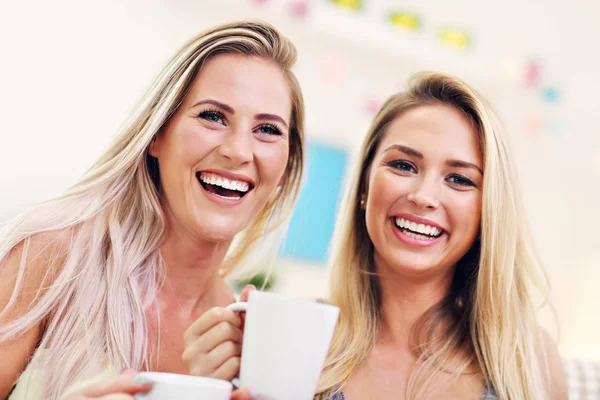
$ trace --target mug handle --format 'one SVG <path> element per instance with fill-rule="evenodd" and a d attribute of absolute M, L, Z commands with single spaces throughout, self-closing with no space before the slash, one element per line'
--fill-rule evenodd
<path fill-rule="evenodd" d="M 246 312 L 247 310 L 247 302 L 236 302 L 226 306 L 226 308 L 235 312 Z"/>
<path fill-rule="evenodd" d="M 247 302 L 236 302 L 226 306 L 226 308 L 235 312 L 246 312 L 247 310 Z M 239 376 L 237 376 L 232 379 L 231 383 L 232 383 L 235 389 L 239 389 L 240 385 Z"/>

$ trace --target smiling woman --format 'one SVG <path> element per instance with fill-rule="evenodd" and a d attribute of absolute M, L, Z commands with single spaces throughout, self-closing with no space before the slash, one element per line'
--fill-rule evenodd
<path fill-rule="evenodd" d="M 364 142 L 336 228 L 336 245 L 332 253 L 331 302 L 340 307 L 340 318 L 322 376 L 317 399 L 351 400 L 368 398 L 387 399 L 566 399 L 566 382 L 555 346 L 535 322 L 534 289 L 546 295 L 545 274 L 534 252 L 523 209 L 514 165 L 495 114 L 478 93 L 459 79 L 441 74 L 426 73 L 415 76 L 406 91 L 390 97 L 379 111 Z"/>
<path fill-rule="evenodd" d="M 254 245 L 290 213 L 299 189 L 304 157 L 303 141 L 304 106 L 300 89 L 291 69 L 296 59 L 296 48 L 272 26 L 263 22 L 242 21 L 208 29 L 185 44 L 168 62 L 113 143 L 81 180 L 62 196 L 42 204 L 15 219 L 0 231 L 0 372 L 0 399 L 12 392 L 10 400 L 67 398 L 71 400 L 98 398 L 133 399 L 133 394 L 150 390 L 151 384 L 135 381 L 136 373 L 116 374 L 123 368 L 181 373 L 192 372 L 182 358 L 186 345 L 185 331 L 201 315 L 215 306 L 224 306 L 236 300 L 223 279 L 252 251 Z M 240 340 L 212 350 L 210 363 L 204 365 L 203 374 L 231 379 L 239 370 Z M 236 320 L 231 332 L 239 332 L 241 322 Z"/>
<path fill-rule="evenodd" d="M 179 108 L 150 145 L 149 154 L 157 160 L 161 174 L 161 182 L 170 219 L 181 221 L 195 221 L 194 225 L 201 235 L 216 240 L 226 240 L 244 229 L 272 196 L 278 186 L 282 184 L 289 155 L 289 127 L 292 107 L 289 83 L 277 64 L 268 59 L 233 54 L 217 55 L 205 62 L 201 72 L 190 87 L 188 94 Z M 235 212 L 229 211 L 234 206 Z"/>
<path fill-rule="evenodd" d="M 367 191 L 366 224 L 371 239 L 378 251 L 376 255 L 389 262 L 382 262 L 378 271 L 380 275 L 394 274 L 411 276 L 415 274 L 426 275 L 439 273 L 436 269 L 456 264 L 473 244 L 478 233 L 481 216 L 481 189 L 483 181 L 483 164 L 478 142 L 472 126 L 465 115 L 455 108 L 445 105 L 430 104 L 407 110 L 390 123 L 376 153 L 370 173 Z"/>

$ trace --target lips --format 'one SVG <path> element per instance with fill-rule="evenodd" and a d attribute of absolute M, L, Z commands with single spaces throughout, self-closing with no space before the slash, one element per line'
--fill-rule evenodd
<path fill-rule="evenodd" d="M 242 179 L 237 179 L 229 177 L 213 172 L 207 172 L 204 171 L 196 173 L 196 177 L 204 189 L 210 193 L 224 199 L 231 200 L 238 200 L 242 198 L 254 188 L 254 184 L 250 180 Z"/>
<path fill-rule="evenodd" d="M 394 220 L 395 225 L 401 230 L 408 234 L 412 234 L 415 236 L 423 237 L 423 239 L 427 239 L 439 237 L 444 231 L 444 230 L 436 226 L 431 225 L 422 223 L 418 223 L 404 218 L 400 218 L 396 217 Z"/>
<path fill-rule="evenodd" d="M 394 234 L 402 241 L 412 246 L 423 247 L 431 246 L 440 241 L 447 233 L 443 228 L 434 222 L 426 219 L 406 214 L 399 215 L 390 217 L 390 220 Z"/>

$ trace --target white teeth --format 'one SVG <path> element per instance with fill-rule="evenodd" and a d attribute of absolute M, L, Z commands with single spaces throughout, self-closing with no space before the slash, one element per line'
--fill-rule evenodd
<path fill-rule="evenodd" d="M 423 235 L 414 233 L 410 231 L 405 230 L 404 233 L 408 236 L 415 239 L 424 241 L 427 240 L 433 240 L 434 238 L 430 236 Z"/>
<path fill-rule="evenodd" d="M 396 226 L 404 230 L 405 233 L 415 235 L 410 237 L 419 236 L 430 240 L 432 236 L 434 237 L 439 235 L 442 232 L 439 228 L 432 226 L 424 224 L 418 224 L 414 222 L 400 218 L 395 219 Z M 423 238 L 418 240 L 424 240 Z"/>
<path fill-rule="evenodd" d="M 247 192 L 249 189 L 249 185 L 247 182 L 231 180 L 212 174 L 201 173 L 200 180 L 205 183 L 222 187 L 226 189 L 239 191 L 242 192 Z"/>

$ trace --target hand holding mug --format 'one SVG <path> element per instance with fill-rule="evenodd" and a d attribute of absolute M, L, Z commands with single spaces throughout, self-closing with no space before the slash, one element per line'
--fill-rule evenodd
<path fill-rule="evenodd" d="M 243 316 L 231 310 L 221 307 L 214 307 L 205 313 L 189 327 L 184 336 L 185 348 L 182 358 L 187 365 L 190 375 L 209 377 L 229 381 L 239 374 L 240 360 L 243 337 Z M 240 296 L 240 301 L 246 301 L 251 291 L 256 289 L 251 285 L 247 285 Z"/>
<path fill-rule="evenodd" d="M 65 398 L 65 400 L 104 400 L 113 399 L 134 400 L 134 395 L 140 393 L 146 393 L 150 391 L 152 387 L 152 383 L 145 379 L 139 379 L 135 370 L 131 369 L 125 371 L 120 375 L 91 385 L 72 393 Z"/>

